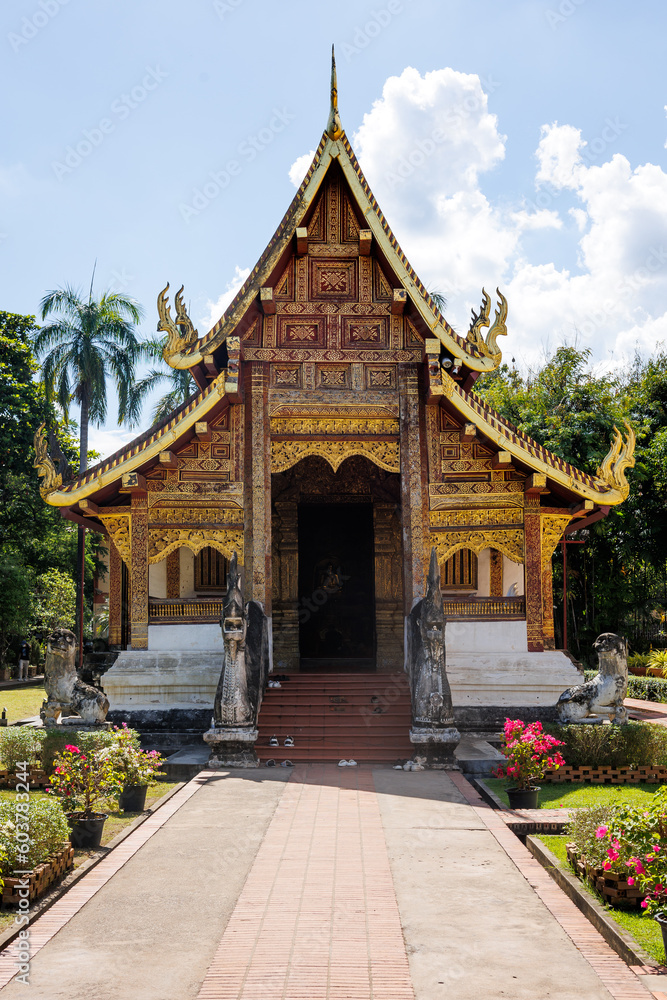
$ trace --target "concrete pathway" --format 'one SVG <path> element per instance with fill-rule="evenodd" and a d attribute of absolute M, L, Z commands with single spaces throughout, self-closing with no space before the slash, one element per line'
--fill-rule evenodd
<path fill-rule="evenodd" d="M 268 769 L 203 774 L 193 779 L 32 926 L 29 986 L 9 979 L 16 971 L 12 945 L 0 958 L 1 1000 L 23 997 L 57 1000 L 350 1000 L 462 1000 L 485 997 L 513 1000 L 645 998 L 651 995 L 608 947 L 496 814 L 458 773 L 394 771 L 383 767 L 340 768 L 312 763 L 287 771 Z"/>

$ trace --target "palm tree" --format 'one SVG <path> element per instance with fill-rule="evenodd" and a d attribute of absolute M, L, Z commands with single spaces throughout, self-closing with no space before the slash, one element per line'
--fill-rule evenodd
<path fill-rule="evenodd" d="M 162 368 L 153 368 L 134 386 L 132 402 L 134 406 L 139 406 L 148 393 L 162 383 L 167 382 L 168 390 L 154 405 L 152 415 L 154 421 L 161 421 L 197 391 L 198 387 L 189 369 L 170 369 L 162 361 L 165 339 L 153 338 L 142 343 L 146 356 L 152 360 L 161 364 Z"/>
<path fill-rule="evenodd" d="M 87 302 L 80 292 L 68 286 L 47 293 L 40 302 L 42 320 L 55 313 L 58 318 L 39 330 L 34 339 L 34 347 L 38 356 L 43 356 L 42 379 L 50 399 L 56 398 L 67 420 L 72 400 L 80 405 L 80 474 L 86 471 L 87 463 L 89 421 L 99 425 L 105 420 L 107 412 L 107 378 L 111 374 L 118 394 L 118 423 L 136 423 L 140 415 L 140 405 L 133 391 L 136 362 L 145 354 L 143 346 L 137 339 L 133 326 L 142 319 L 142 308 L 130 298 L 120 293 L 108 291 L 98 300 L 92 297 L 92 282 Z"/>
<path fill-rule="evenodd" d="M 100 424 L 105 420 L 107 412 L 107 379 L 110 374 L 118 392 L 118 422 L 136 423 L 140 414 L 140 403 L 133 390 L 136 363 L 145 353 L 135 334 L 134 326 L 142 319 L 142 310 L 130 297 L 108 290 L 98 300 L 93 298 L 93 280 L 87 299 L 70 286 L 47 292 L 40 304 L 41 318 L 55 317 L 53 321 L 39 330 L 33 340 L 37 357 L 43 357 L 42 378 L 49 399 L 59 403 L 67 420 L 72 400 L 80 405 L 80 452 L 79 473 L 83 474 L 87 469 L 89 421 Z M 77 562 L 77 633 L 79 644 L 79 666 L 83 655 L 83 598 L 85 555 L 85 528 L 80 525 L 78 529 Z"/>

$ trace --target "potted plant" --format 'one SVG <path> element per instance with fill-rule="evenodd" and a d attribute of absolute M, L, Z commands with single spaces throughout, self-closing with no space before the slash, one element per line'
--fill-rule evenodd
<path fill-rule="evenodd" d="M 68 744 L 54 759 L 54 770 L 51 776 L 48 791 L 61 797 L 72 833 L 71 840 L 74 847 L 91 848 L 100 847 L 104 824 L 109 815 L 100 808 L 107 799 L 115 795 L 122 786 L 122 778 L 109 746 L 93 752 L 84 753 L 76 745 Z"/>
<path fill-rule="evenodd" d="M 144 809 L 148 785 L 157 775 L 165 759 L 156 751 L 145 751 L 140 748 L 138 734 L 124 723 L 121 727 L 114 727 L 114 739 L 112 754 L 123 783 L 123 788 L 118 800 L 119 808 L 124 812 L 140 812 Z"/>
<path fill-rule="evenodd" d="M 504 727 L 504 737 L 501 751 L 507 760 L 506 767 L 497 769 L 496 776 L 506 779 L 508 783 L 507 792 L 511 809 L 538 808 L 539 781 L 547 770 L 554 770 L 566 763 L 558 751 L 553 752 L 556 747 L 563 745 L 562 741 L 545 733 L 540 722 L 526 723 L 520 720 L 506 719 Z"/>

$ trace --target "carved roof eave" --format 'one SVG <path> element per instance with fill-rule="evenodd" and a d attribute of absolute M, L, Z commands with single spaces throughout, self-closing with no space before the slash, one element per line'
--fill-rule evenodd
<path fill-rule="evenodd" d="M 295 230 L 315 200 L 332 162 L 337 161 L 380 249 L 431 335 L 439 340 L 460 364 L 473 371 L 481 373 L 493 371 L 500 363 L 501 355 L 485 356 L 466 340 L 455 333 L 441 315 L 404 254 L 379 208 L 344 132 L 335 141 L 325 132 L 306 176 L 272 239 L 253 270 L 223 315 L 207 334 L 189 349 L 176 352 L 165 358 L 173 368 L 186 369 L 202 363 L 205 355 L 210 355 L 231 335 L 266 283 L 294 237 Z"/>
<path fill-rule="evenodd" d="M 626 500 L 629 493 L 629 485 L 622 488 L 604 487 L 601 481 L 572 466 L 526 435 L 517 431 L 508 424 L 477 395 L 465 391 L 446 373 L 442 371 L 442 391 L 432 390 L 433 395 L 442 397 L 442 401 L 448 400 L 455 410 L 468 422 L 473 423 L 484 436 L 495 443 L 499 449 L 508 452 L 519 464 L 539 473 L 545 474 L 548 480 L 567 495 L 591 501 L 597 506 L 604 507 L 615 506 Z"/>
<path fill-rule="evenodd" d="M 70 507 L 119 481 L 124 474 L 136 471 L 152 460 L 157 461 L 160 452 L 167 450 L 172 446 L 200 420 L 227 395 L 226 381 L 230 382 L 224 370 L 220 375 L 190 401 L 189 405 L 156 429 L 146 440 L 135 439 L 114 455 L 88 470 L 84 475 L 45 495 L 44 499 L 50 504 L 57 507 Z"/>

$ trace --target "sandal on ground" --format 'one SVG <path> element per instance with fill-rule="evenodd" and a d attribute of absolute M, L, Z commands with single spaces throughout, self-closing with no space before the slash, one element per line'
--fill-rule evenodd
<path fill-rule="evenodd" d="M 283 767 L 292 767 L 295 765 L 289 760 L 285 760 L 281 762 L 280 766 Z"/>
<path fill-rule="evenodd" d="M 356 760 L 352 759 L 348 759 L 347 762 L 347 766 L 350 767 L 354 767 L 358 766 Z"/>
<path fill-rule="evenodd" d="M 276 747 L 279 746 L 279 742 L 276 736 L 274 734 L 270 739 L 268 745 L 272 747 Z"/>
<path fill-rule="evenodd" d="M 348 765 L 348 761 L 344 759 L 341 759 L 338 763 L 339 768 L 340 767 L 347 767 Z"/>
<path fill-rule="evenodd" d="M 266 761 L 266 766 L 269 767 L 274 767 L 276 766 L 276 762 L 274 759 L 270 759 Z"/>

